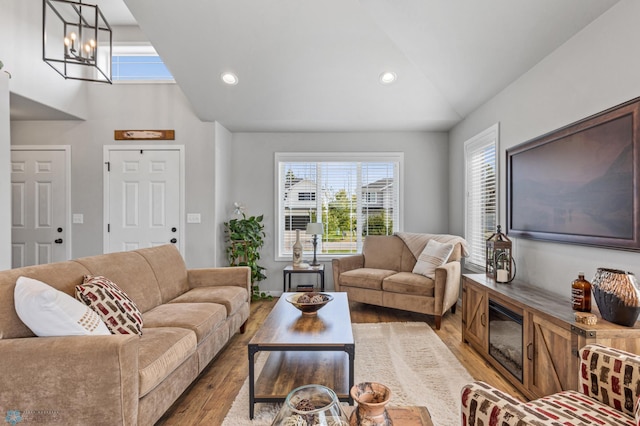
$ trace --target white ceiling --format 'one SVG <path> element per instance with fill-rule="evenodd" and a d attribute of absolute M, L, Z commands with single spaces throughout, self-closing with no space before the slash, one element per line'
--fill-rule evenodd
<path fill-rule="evenodd" d="M 468 114 L 507 86 L 617 2 L 613 0 L 257 0 L 195 0 L 179 3 L 174 0 L 123 0 L 102 0 L 97 2 L 112 25 L 137 23 L 162 57 L 199 117 L 206 121 L 217 121 L 232 131 L 311 131 L 448 130 Z M 223 71 L 234 71 L 240 79 L 236 86 L 224 86 L 219 77 Z M 399 79 L 392 85 L 382 86 L 377 77 L 386 70 L 395 72 Z"/>

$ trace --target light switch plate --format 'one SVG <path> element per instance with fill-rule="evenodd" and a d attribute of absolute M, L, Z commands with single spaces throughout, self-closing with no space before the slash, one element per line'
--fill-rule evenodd
<path fill-rule="evenodd" d="M 201 223 L 201 214 L 197 213 L 188 213 L 187 216 L 187 223 Z"/>
<path fill-rule="evenodd" d="M 72 216 L 72 220 L 73 224 L 83 224 L 84 222 L 84 218 L 83 214 L 73 214 Z"/>

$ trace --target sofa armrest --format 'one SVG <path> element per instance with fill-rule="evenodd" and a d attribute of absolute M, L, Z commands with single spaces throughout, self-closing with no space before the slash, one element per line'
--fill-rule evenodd
<path fill-rule="evenodd" d="M 451 307 L 457 303 L 459 295 L 460 289 L 461 266 L 459 261 L 453 261 L 436 268 L 434 283 L 434 310 L 436 313 L 443 314 Z"/>
<path fill-rule="evenodd" d="M 531 423 L 526 420 L 529 414 L 524 404 L 512 396 L 505 393 L 484 382 L 478 381 L 464 386 L 461 391 L 461 425 L 466 426 L 497 425 L 506 426 L 524 426 L 546 424 L 540 416 L 533 419 L 538 422 Z"/>
<path fill-rule="evenodd" d="M 4 414 L 10 410 L 19 411 L 24 423 L 61 424 L 104 424 L 109 418 L 108 423 L 116 425 L 133 425 L 137 424 L 139 383 L 138 368 L 138 358 L 139 336 L 123 335 L 97 336 L 32 337 L 0 340 L 0 412 Z"/>
<path fill-rule="evenodd" d="M 635 354 L 597 344 L 591 344 L 583 347 L 580 351 L 580 364 L 578 382 L 578 391 L 590 397 L 614 408 L 633 418 L 635 404 L 638 398 L 638 392 L 640 388 L 640 355 Z"/>
<path fill-rule="evenodd" d="M 188 284 L 191 289 L 199 287 L 212 286 L 238 286 L 246 289 L 251 296 L 251 268 L 244 266 L 237 266 L 235 267 L 220 267 L 210 268 L 190 269 L 187 271 L 188 275 Z"/>
<path fill-rule="evenodd" d="M 332 259 L 332 264 L 334 287 L 335 291 L 338 292 L 340 291 L 339 277 L 341 273 L 352 270 L 364 267 L 364 255 L 360 254 L 355 255 Z"/>

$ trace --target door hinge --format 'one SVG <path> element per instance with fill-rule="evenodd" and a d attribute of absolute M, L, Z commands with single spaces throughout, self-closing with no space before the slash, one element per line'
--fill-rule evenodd
<path fill-rule="evenodd" d="M 107 227 L 107 232 L 110 232 L 110 224 L 108 224 Z"/>
<path fill-rule="evenodd" d="M 107 166 L 107 172 L 110 172 L 110 162 L 105 162 L 105 163 Z"/>

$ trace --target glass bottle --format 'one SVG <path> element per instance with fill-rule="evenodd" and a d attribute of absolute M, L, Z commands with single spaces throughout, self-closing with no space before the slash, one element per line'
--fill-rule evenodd
<path fill-rule="evenodd" d="M 292 247 L 293 257 L 293 265 L 296 266 L 300 266 L 302 262 L 302 258 L 303 248 L 302 244 L 300 240 L 300 230 L 296 228 L 296 240 L 293 245 Z"/>
<path fill-rule="evenodd" d="M 573 310 L 584 312 L 591 312 L 591 285 L 584 277 L 584 272 L 579 272 L 578 279 L 574 280 L 572 283 L 571 297 Z"/>

